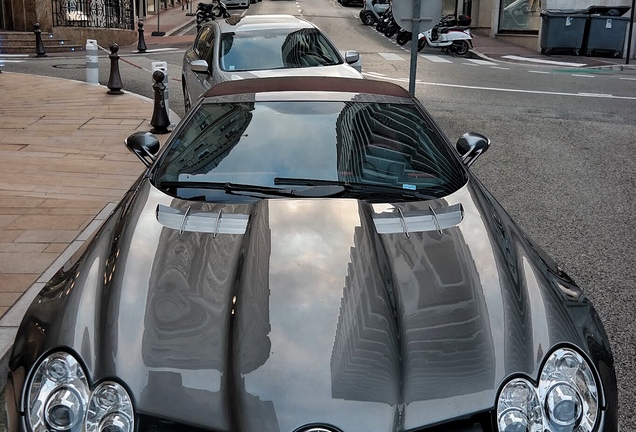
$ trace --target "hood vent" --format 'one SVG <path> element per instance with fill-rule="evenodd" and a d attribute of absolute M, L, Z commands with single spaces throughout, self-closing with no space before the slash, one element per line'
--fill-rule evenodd
<path fill-rule="evenodd" d="M 186 232 L 197 232 L 217 234 L 244 234 L 249 220 L 249 215 L 243 214 L 228 214 L 191 210 L 191 206 L 185 209 L 177 209 L 160 204 L 157 207 L 156 215 L 158 222 L 167 227 L 172 229 L 179 230 L 179 234 Z"/>
<path fill-rule="evenodd" d="M 403 211 L 399 209 L 396 211 L 374 214 L 373 219 L 376 229 L 379 234 L 390 234 L 403 233 L 407 236 L 411 233 L 436 231 L 442 234 L 443 230 L 459 225 L 463 219 L 464 215 L 464 211 L 461 204 L 456 204 L 451 206 L 435 210 L 435 211 L 429 206 L 429 210 L 419 211 Z"/>

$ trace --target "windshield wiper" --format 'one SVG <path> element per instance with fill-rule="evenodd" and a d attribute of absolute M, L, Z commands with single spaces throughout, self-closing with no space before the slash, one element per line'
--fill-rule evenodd
<path fill-rule="evenodd" d="M 255 196 L 251 194 L 271 195 L 285 197 L 320 197 L 331 196 L 342 193 L 345 189 L 339 185 L 324 184 L 322 185 L 301 185 L 304 186 L 310 186 L 299 190 L 257 185 L 242 184 L 227 182 L 211 182 L 189 181 L 163 181 L 157 185 L 161 188 L 179 188 L 202 189 L 214 189 L 223 190 L 226 194 L 237 195 L 244 195 Z"/>
<path fill-rule="evenodd" d="M 223 190 L 226 194 L 243 195 L 241 192 L 290 197 L 295 197 L 297 196 L 296 192 L 290 189 L 285 189 L 281 188 L 255 185 L 241 184 L 226 182 L 211 182 L 189 181 L 164 181 L 157 184 L 161 188 L 173 188 L 196 189 L 212 189 Z"/>
<path fill-rule="evenodd" d="M 436 199 L 436 197 L 418 192 L 414 190 L 405 189 L 392 186 L 378 185 L 353 182 L 349 182 L 333 180 L 313 179 L 295 178 L 277 177 L 273 179 L 275 185 L 290 185 L 313 186 L 338 186 L 343 188 L 347 192 L 353 195 L 374 196 L 387 196 L 414 199 L 422 199 L 429 200 Z"/>

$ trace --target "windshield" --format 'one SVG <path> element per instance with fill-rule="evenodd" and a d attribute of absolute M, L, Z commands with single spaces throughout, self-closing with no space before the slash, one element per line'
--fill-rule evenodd
<path fill-rule="evenodd" d="M 197 192 L 180 189 L 190 181 L 194 190 L 203 183 L 252 185 L 268 187 L 289 187 L 290 184 L 312 184 L 297 179 L 309 179 L 346 184 L 385 186 L 435 197 L 442 197 L 457 190 L 466 182 L 465 172 L 460 163 L 433 125 L 413 104 L 320 101 L 302 102 L 290 101 L 268 102 L 256 102 L 203 104 L 178 133 L 154 169 L 153 180 L 155 185 L 169 193 L 182 197 L 194 196 Z M 166 188 L 166 184 L 179 185 L 177 189 Z M 280 179 L 295 179 L 290 182 L 281 182 Z"/>
<path fill-rule="evenodd" d="M 247 71 L 271 69 L 294 68 L 337 65 L 342 63 L 340 56 L 324 35 L 314 28 L 296 30 L 284 29 L 272 29 L 257 31 L 242 31 L 238 33 L 226 33 L 221 36 L 220 68 L 225 71 Z"/>

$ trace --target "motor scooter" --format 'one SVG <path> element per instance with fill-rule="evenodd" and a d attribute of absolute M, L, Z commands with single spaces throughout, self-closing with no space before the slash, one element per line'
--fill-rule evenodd
<path fill-rule="evenodd" d="M 472 37 L 468 26 L 471 21 L 470 17 L 464 15 L 460 15 L 457 20 L 457 25 L 448 25 L 448 23 L 454 21 L 448 19 L 444 20 L 445 16 L 432 29 L 419 33 L 418 38 L 418 51 L 420 51 L 426 46 L 442 48 L 462 56 L 466 54 L 472 46 Z"/>
<path fill-rule="evenodd" d="M 197 31 L 200 30 L 203 23 L 212 20 L 216 19 L 216 17 L 220 17 L 229 18 L 230 14 L 228 11 L 226 5 L 222 1 L 218 0 L 218 1 L 211 3 L 207 3 L 199 2 L 197 6 L 196 21 Z"/>
<path fill-rule="evenodd" d="M 378 32 L 383 33 L 384 33 L 386 29 L 389 24 L 393 19 L 392 14 L 392 8 L 390 4 L 389 6 L 381 16 L 375 27 Z"/>

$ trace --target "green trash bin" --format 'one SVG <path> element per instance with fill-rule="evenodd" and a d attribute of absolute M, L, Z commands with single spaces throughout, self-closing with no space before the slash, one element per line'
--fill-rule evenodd
<path fill-rule="evenodd" d="M 626 34 L 630 18 L 622 16 L 631 8 L 627 7 L 605 7 L 593 6 L 587 9 L 590 13 L 585 34 L 584 47 L 585 54 L 589 56 L 595 54 L 601 53 L 611 55 L 615 57 L 622 57 Z"/>
<path fill-rule="evenodd" d="M 550 55 L 553 51 L 567 51 L 578 55 L 583 45 L 584 34 L 588 15 L 577 10 L 546 10 L 541 13 L 542 24 L 541 33 L 541 54 Z"/>

